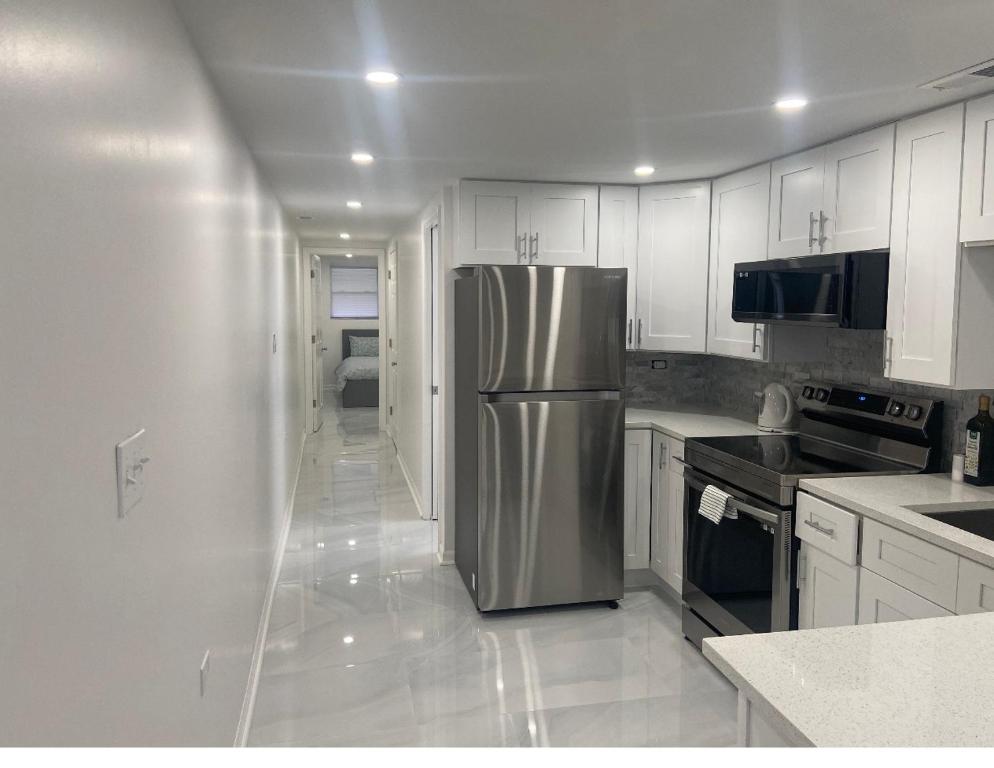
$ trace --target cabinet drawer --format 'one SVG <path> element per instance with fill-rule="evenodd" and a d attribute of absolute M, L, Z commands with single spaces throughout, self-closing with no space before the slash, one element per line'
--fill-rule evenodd
<path fill-rule="evenodd" d="M 871 624 L 914 619 L 944 617 L 952 614 L 940 606 L 864 568 L 859 569 L 859 589 L 858 624 Z"/>
<path fill-rule="evenodd" d="M 959 557 L 955 554 L 924 541 L 871 520 L 864 519 L 860 565 L 949 610 L 955 610 Z"/>
<path fill-rule="evenodd" d="M 965 558 L 960 558 L 956 605 L 956 614 L 964 614 L 994 611 L 994 570 L 981 565 Z"/>
<path fill-rule="evenodd" d="M 797 511 L 795 529 L 795 535 L 801 540 L 849 565 L 856 565 L 858 530 L 858 516 L 809 494 L 800 492 L 797 498 Z"/>

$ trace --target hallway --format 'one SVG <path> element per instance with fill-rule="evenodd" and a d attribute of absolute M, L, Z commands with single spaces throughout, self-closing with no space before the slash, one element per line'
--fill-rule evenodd
<path fill-rule="evenodd" d="M 732 686 L 681 637 L 677 606 L 647 591 L 630 591 L 617 612 L 598 606 L 478 615 L 454 568 L 436 564 L 432 525 L 420 520 L 388 437 L 377 430 L 376 410 L 344 411 L 328 404 L 323 429 L 307 439 L 288 544 L 272 614 L 250 739 L 250 745 L 487 746 L 597 745 L 601 746 L 734 745 L 736 700 Z"/>

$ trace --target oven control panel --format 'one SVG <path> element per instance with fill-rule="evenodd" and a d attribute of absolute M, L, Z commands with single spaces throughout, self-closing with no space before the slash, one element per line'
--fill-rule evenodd
<path fill-rule="evenodd" d="M 882 422 L 903 426 L 923 428 L 930 415 L 941 406 L 941 402 L 912 395 L 895 394 L 832 384 L 811 382 L 802 387 L 799 403 L 800 409 L 816 413 L 858 415 Z"/>

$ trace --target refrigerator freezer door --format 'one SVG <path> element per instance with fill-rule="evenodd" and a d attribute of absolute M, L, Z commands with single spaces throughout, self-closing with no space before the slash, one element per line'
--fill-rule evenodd
<path fill-rule="evenodd" d="M 480 446 L 478 605 L 481 611 L 618 599 L 623 596 L 623 487 L 624 401 L 620 399 L 480 402 Z"/>
<path fill-rule="evenodd" d="M 479 358 L 480 362 L 479 392 L 586 390 L 610 390 L 624 388 L 624 367 L 627 270 L 580 267 L 487 266 L 480 268 L 481 285 Z"/>

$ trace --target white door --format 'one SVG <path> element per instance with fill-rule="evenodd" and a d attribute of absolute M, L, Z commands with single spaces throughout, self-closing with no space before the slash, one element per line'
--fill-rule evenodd
<path fill-rule="evenodd" d="M 865 568 L 859 568 L 858 605 L 858 624 L 870 624 L 917 619 L 943 617 L 952 615 L 949 611 Z"/>
<path fill-rule="evenodd" d="M 994 242 L 994 95 L 967 102 L 966 117 L 960 236 L 963 242 Z"/>
<path fill-rule="evenodd" d="M 387 280 L 386 287 L 387 309 L 387 341 L 386 346 L 387 364 L 387 424 L 392 436 L 396 438 L 396 422 L 394 417 L 397 401 L 398 373 L 397 324 L 397 255 L 396 246 L 392 246 L 389 250 L 387 256 Z"/>
<path fill-rule="evenodd" d="M 772 162 L 769 220 L 768 258 L 787 258 L 817 253 L 818 214 L 822 207 L 825 158 L 824 146 Z"/>
<path fill-rule="evenodd" d="M 529 263 L 538 266 L 597 266 L 598 190 L 597 186 L 578 186 L 559 184 L 531 184 L 530 235 L 528 247 Z"/>
<path fill-rule="evenodd" d="M 960 104 L 898 122 L 895 155 L 894 192 L 888 294 L 887 343 L 885 373 L 888 377 L 938 385 L 952 385 L 959 254 L 959 205 L 964 107 Z"/>
<path fill-rule="evenodd" d="M 317 432 L 323 424 L 323 331 L 323 308 L 326 304 L 323 300 L 321 261 L 320 257 L 316 255 L 311 255 L 311 320 L 312 390 L 313 394 L 312 411 L 312 431 Z"/>
<path fill-rule="evenodd" d="M 887 248 L 890 241 L 890 225 L 894 154 L 895 126 L 891 124 L 829 144 L 825 148 L 825 168 L 823 208 L 824 219 L 819 223 L 819 238 L 822 254 Z"/>
<path fill-rule="evenodd" d="M 639 348 L 662 351 L 687 352 L 704 352 L 706 346 L 710 181 L 644 186 L 639 191 L 638 273 L 636 341 Z"/>
<path fill-rule="evenodd" d="M 682 594 L 684 553 L 684 511 L 685 489 L 682 464 L 679 458 L 675 456 L 674 441 L 670 439 L 670 458 L 667 483 L 667 528 L 665 539 L 667 548 L 666 567 L 663 578 L 678 594 Z"/>
<path fill-rule="evenodd" d="M 666 537 L 668 531 L 669 471 L 668 444 L 667 437 L 653 430 L 652 435 L 651 517 L 650 522 L 650 569 L 662 579 L 666 580 L 668 569 L 668 559 L 670 552 Z"/>
<path fill-rule="evenodd" d="M 855 625 L 857 618 L 858 588 L 858 568 L 844 563 L 802 541 L 799 559 L 798 572 L 799 608 L 799 629 Z"/>
<path fill-rule="evenodd" d="M 736 322 L 731 318 L 734 264 L 738 262 L 761 261 L 767 258 L 770 181 L 770 163 L 714 180 L 712 189 L 707 352 L 750 359 L 762 359 L 765 327 L 757 324 Z"/>
<path fill-rule="evenodd" d="M 486 264 L 511 265 L 527 263 L 527 253 L 532 185 L 513 182 L 465 181 L 460 183 L 458 260 L 460 264 Z"/>
<path fill-rule="evenodd" d="M 600 190 L 598 240 L 598 266 L 604 268 L 624 268 L 628 270 L 627 290 L 626 348 L 635 349 L 635 333 L 638 225 L 638 187 L 602 186 Z"/>
<path fill-rule="evenodd" d="M 624 528 L 624 569 L 643 569 L 649 567 L 650 508 L 652 456 L 652 430 L 638 429 L 640 430 L 626 430 L 625 451 Z"/>

